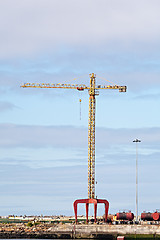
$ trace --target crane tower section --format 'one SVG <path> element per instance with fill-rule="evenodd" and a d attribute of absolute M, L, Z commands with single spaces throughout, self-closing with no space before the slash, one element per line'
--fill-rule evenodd
<path fill-rule="evenodd" d="M 95 77 L 93 73 L 90 78 L 90 82 L 89 97 L 89 108 L 88 127 L 88 197 L 89 199 L 94 198 L 95 198 L 95 106 L 96 102 L 95 95 Z"/>

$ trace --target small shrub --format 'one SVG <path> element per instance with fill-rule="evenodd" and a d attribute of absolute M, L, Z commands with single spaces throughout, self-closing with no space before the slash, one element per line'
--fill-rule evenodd
<path fill-rule="evenodd" d="M 33 223 L 32 222 L 28 222 L 27 225 L 28 227 L 32 227 L 33 225 Z"/>

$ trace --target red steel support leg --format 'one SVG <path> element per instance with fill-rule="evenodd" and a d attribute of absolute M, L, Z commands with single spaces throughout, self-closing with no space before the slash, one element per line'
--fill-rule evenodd
<path fill-rule="evenodd" d="M 88 224 L 88 217 L 89 205 L 90 204 L 86 203 L 86 221 Z"/>
<path fill-rule="evenodd" d="M 107 200 L 103 199 L 97 199 L 97 203 L 104 203 L 105 205 L 105 222 L 107 222 L 108 212 L 109 206 L 109 202 Z"/>
<path fill-rule="evenodd" d="M 108 212 L 109 207 L 109 203 L 107 203 L 109 202 L 105 203 L 105 222 L 107 222 Z"/>
<path fill-rule="evenodd" d="M 94 221 L 96 224 L 97 211 L 97 200 L 94 204 Z"/>
<path fill-rule="evenodd" d="M 75 214 L 75 222 L 77 223 L 78 222 L 77 215 L 77 207 L 78 203 L 82 203 L 89 204 L 89 199 L 78 199 L 76 200 L 75 200 L 73 205 Z M 86 214 L 88 220 L 88 208 L 89 208 L 86 204 Z"/>
<path fill-rule="evenodd" d="M 75 201 L 73 205 L 74 207 L 75 219 L 76 224 L 77 222 L 77 201 Z"/>

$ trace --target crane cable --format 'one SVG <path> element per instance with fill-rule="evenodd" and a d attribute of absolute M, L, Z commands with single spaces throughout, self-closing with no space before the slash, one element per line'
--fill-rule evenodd
<path fill-rule="evenodd" d="M 85 75 L 81 75 L 78 77 L 68 80 L 68 81 L 72 82 L 71 81 L 81 80 L 80 79 L 85 77 L 89 75 L 87 74 L 83 74 Z M 65 80 L 65 82 L 66 82 L 66 81 Z"/>
<path fill-rule="evenodd" d="M 82 109 L 82 104 L 81 106 L 82 100 L 82 91 L 79 91 L 79 97 L 80 111 L 80 119 L 81 121 L 82 111 L 81 112 Z"/>
<path fill-rule="evenodd" d="M 81 119 L 81 100 L 82 102 L 81 98 L 79 99 L 80 105 L 80 121 Z"/>
<path fill-rule="evenodd" d="M 98 76 L 97 77 L 110 83 L 114 85 L 116 85 L 114 83 L 102 77 Z"/>

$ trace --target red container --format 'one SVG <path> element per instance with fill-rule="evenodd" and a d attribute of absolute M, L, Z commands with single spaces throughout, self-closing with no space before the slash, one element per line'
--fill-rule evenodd
<path fill-rule="evenodd" d="M 121 212 L 123 213 L 118 213 L 116 214 L 117 218 L 117 220 L 125 220 L 132 221 L 134 218 L 134 214 L 131 212 Z"/>
<path fill-rule="evenodd" d="M 155 212 L 151 215 L 153 216 L 153 220 L 158 221 L 160 220 L 160 212 Z"/>
<path fill-rule="evenodd" d="M 153 213 L 147 212 L 148 213 L 144 212 L 142 213 L 141 214 L 141 220 L 146 221 L 153 221 Z"/>

